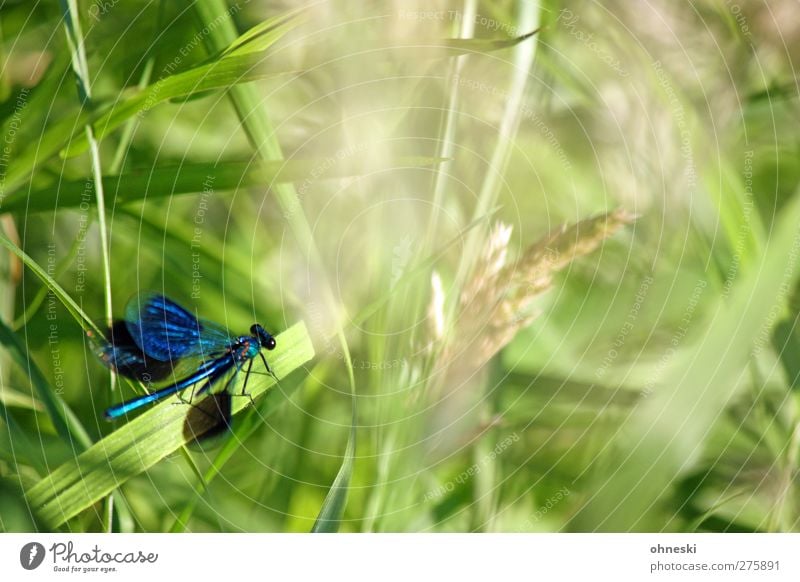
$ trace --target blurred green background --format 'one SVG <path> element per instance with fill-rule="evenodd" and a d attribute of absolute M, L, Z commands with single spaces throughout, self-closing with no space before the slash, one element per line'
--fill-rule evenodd
<path fill-rule="evenodd" d="M 257 320 L 276 334 L 303 319 L 313 338 L 317 356 L 271 389 L 280 402 L 234 439 L 223 460 L 215 449 L 176 453 L 121 484 L 117 505 L 102 498 L 56 529 L 72 531 L 310 531 L 328 497 L 345 507 L 332 527 L 341 531 L 796 531 L 800 526 L 797 294 L 798 89 L 793 63 L 800 55 L 800 32 L 791 1 L 565 2 L 553 1 L 311 2 L 289 19 L 269 21 L 299 8 L 290 2 L 65 1 L 57 3 L 5 2 L 0 9 L 0 234 L 0 337 L 0 530 L 47 530 L 27 492 L 81 449 L 57 427 L 40 394 L 46 389 L 96 443 L 120 426 L 102 420 L 102 409 L 141 390 L 122 379 L 113 388 L 79 322 L 45 283 L 54 281 L 101 327 L 139 290 L 158 290 L 239 334 Z M 122 177 L 104 180 L 105 212 L 98 212 L 96 174 Z M 261 33 L 237 45 L 230 42 L 250 29 Z M 209 467 L 220 468 L 206 486 L 199 485 Z M 133 103 L 114 124 L 108 116 Z M 170 94 L 176 78 L 187 86 Z M 85 141 L 89 121 L 96 139 Z"/>

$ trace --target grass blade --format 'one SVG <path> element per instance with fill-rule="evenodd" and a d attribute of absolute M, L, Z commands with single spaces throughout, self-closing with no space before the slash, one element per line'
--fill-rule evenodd
<path fill-rule="evenodd" d="M 106 218 L 104 187 L 99 145 L 94 136 L 92 125 L 87 123 L 84 128 L 86 140 L 89 145 L 91 164 L 100 238 L 100 252 L 102 260 L 106 321 L 110 322 L 113 317 L 110 262 L 110 256 Z M 77 0 L 61 0 L 62 9 L 66 15 L 64 19 L 66 36 L 72 59 L 73 71 L 77 81 L 78 95 L 82 105 L 92 109 L 92 87 L 89 75 L 83 35 L 78 14 Z M 110 374 L 110 391 L 114 392 L 114 376 Z"/>
<path fill-rule="evenodd" d="M 24 345 L 4 323 L 0 320 L 0 344 L 4 345 L 16 363 L 30 379 L 32 385 L 36 391 L 39 399 L 44 405 L 59 435 L 66 441 L 70 442 L 79 450 L 84 450 L 91 445 L 91 439 L 83 426 L 71 410 L 51 388 L 40 369 L 30 358 Z"/>
<path fill-rule="evenodd" d="M 343 460 L 339 470 L 326 496 L 312 529 L 312 533 L 334 533 L 338 531 L 340 523 L 346 504 L 349 485 L 354 466 L 357 418 L 356 420 L 355 396 L 353 402 L 351 425 Z"/>
<path fill-rule="evenodd" d="M 222 52 L 221 56 L 242 55 L 266 50 L 286 33 L 298 24 L 298 18 L 307 10 L 306 6 L 299 9 L 272 17 L 251 28 L 236 39 Z"/>
<path fill-rule="evenodd" d="M 257 186 L 306 180 L 320 167 L 330 167 L 323 177 L 330 178 L 357 175 L 371 171 L 370 161 L 363 159 L 338 162 L 332 165 L 325 159 L 295 160 L 281 160 L 258 162 L 234 162 L 183 164 L 179 166 L 164 166 L 126 172 L 119 175 L 103 176 L 102 181 L 106 194 L 106 202 L 109 206 L 148 199 L 170 197 L 174 195 L 202 192 L 206 181 L 213 177 L 215 190 L 232 191 L 242 187 Z M 93 180 L 82 179 L 62 183 L 57 186 L 30 193 L 18 192 L 7 197 L 2 210 L 9 212 L 37 212 L 76 207 L 83 203 L 93 203 L 95 199 L 86 199 L 87 186 L 95 184 Z M 393 167 L 418 167 L 434 165 L 442 160 L 428 157 L 399 157 L 389 161 Z"/>
<path fill-rule="evenodd" d="M 0 244 L 20 259 L 24 265 L 31 269 L 56 296 L 85 331 L 92 331 L 102 337 L 101 331 L 81 308 L 53 278 L 27 254 L 4 235 L 0 232 Z"/>

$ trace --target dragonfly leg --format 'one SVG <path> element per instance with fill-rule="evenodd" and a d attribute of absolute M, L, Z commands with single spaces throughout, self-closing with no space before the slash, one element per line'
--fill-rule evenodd
<path fill-rule="evenodd" d="M 253 360 L 249 359 L 248 365 L 242 389 L 242 395 L 245 395 L 249 397 L 251 405 L 256 405 L 250 393 L 246 391 L 246 387 L 249 380 L 250 374 L 252 368 Z"/>
<path fill-rule="evenodd" d="M 178 392 L 177 397 L 178 395 L 178 402 L 174 402 L 173 405 L 192 405 L 194 397 L 195 392 L 195 388 L 193 385 L 190 395 L 188 399 L 184 397 L 182 392 Z"/>
<path fill-rule="evenodd" d="M 210 389 L 217 379 L 218 378 L 211 378 L 203 384 L 201 389 L 196 391 L 193 385 L 192 394 L 189 401 L 187 401 L 181 398 L 182 402 L 188 404 L 197 410 L 202 414 L 212 419 L 217 419 L 201 406 L 206 399 L 213 399 L 216 394 L 212 394 L 201 400 L 200 404 L 196 404 L 191 400 L 194 398 L 195 392 L 202 395 Z M 240 370 L 236 367 L 232 375 L 226 382 L 223 389 L 219 394 L 226 392 Z"/>
<path fill-rule="evenodd" d="M 185 404 L 192 405 L 194 400 L 196 389 L 196 383 L 192 387 L 189 398 L 188 399 L 184 397 L 182 392 L 178 392 L 178 396 L 179 402 L 175 402 L 174 404 Z M 209 383 L 211 382 L 206 382 L 203 389 L 201 389 L 201 394 L 203 390 L 207 389 Z"/>
<path fill-rule="evenodd" d="M 243 397 L 245 396 L 249 398 L 251 405 L 255 405 L 254 399 L 250 393 L 246 391 L 246 387 L 249 379 L 252 367 L 253 359 L 249 360 L 247 369 L 245 373 L 245 380 L 243 384 L 242 390 L 240 394 L 232 394 L 232 396 L 239 397 Z M 224 387 L 226 391 L 230 382 Z"/>
<path fill-rule="evenodd" d="M 184 398 L 181 392 L 178 393 L 179 402 L 173 404 L 184 404 L 193 405 L 196 393 L 198 395 L 204 394 L 216 382 L 217 378 L 213 376 L 205 381 L 199 391 L 196 389 L 199 382 L 191 385 L 191 392 L 188 399 Z"/>
<path fill-rule="evenodd" d="M 267 361 L 263 353 L 259 352 L 259 356 L 260 356 L 265 366 L 267 373 L 275 379 L 276 383 L 278 382 L 278 378 L 277 377 L 272 370 Z"/>

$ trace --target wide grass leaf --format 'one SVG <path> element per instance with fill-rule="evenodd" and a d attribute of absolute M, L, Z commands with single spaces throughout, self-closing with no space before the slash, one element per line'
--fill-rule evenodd
<path fill-rule="evenodd" d="M 177 396 L 155 406 L 100 441 L 71 461 L 64 464 L 29 490 L 26 496 L 35 516 L 44 527 L 56 528 L 111 492 L 129 479 L 143 472 L 193 439 L 186 431 L 187 405 L 175 405 L 181 402 Z M 270 364 L 278 378 L 283 377 L 310 360 L 315 355 L 305 324 L 299 323 L 277 336 L 278 348 L 270 354 Z M 250 382 L 248 390 L 254 399 L 274 386 L 275 381 L 267 376 L 259 376 L 260 382 Z M 233 398 L 233 414 L 237 413 L 249 403 L 248 398 Z"/>

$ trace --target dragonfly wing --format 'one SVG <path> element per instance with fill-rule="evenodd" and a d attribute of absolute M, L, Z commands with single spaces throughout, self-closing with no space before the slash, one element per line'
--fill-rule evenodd
<path fill-rule="evenodd" d="M 214 361 L 196 356 L 192 356 L 173 361 L 161 361 L 144 353 L 134 341 L 127 327 L 127 322 L 118 319 L 105 334 L 106 339 L 93 342 L 93 350 L 99 358 L 106 366 L 122 376 L 148 384 L 156 384 L 175 383 L 191 377 Z"/>
<path fill-rule="evenodd" d="M 106 334 L 106 341 L 101 341 L 96 344 L 94 349 L 103 363 L 120 375 L 146 383 L 163 380 L 168 377 L 173 368 L 172 362 L 159 360 L 153 357 L 146 355 L 134 341 L 125 321 L 119 320 L 114 322 Z"/>
<path fill-rule="evenodd" d="M 233 342 L 229 334 L 218 326 L 197 318 L 191 313 L 173 301 L 159 294 L 146 292 L 135 296 L 129 303 L 126 310 L 127 327 L 133 340 L 143 353 L 159 360 L 173 363 L 188 356 L 203 357 L 213 357 L 228 349 Z"/>

